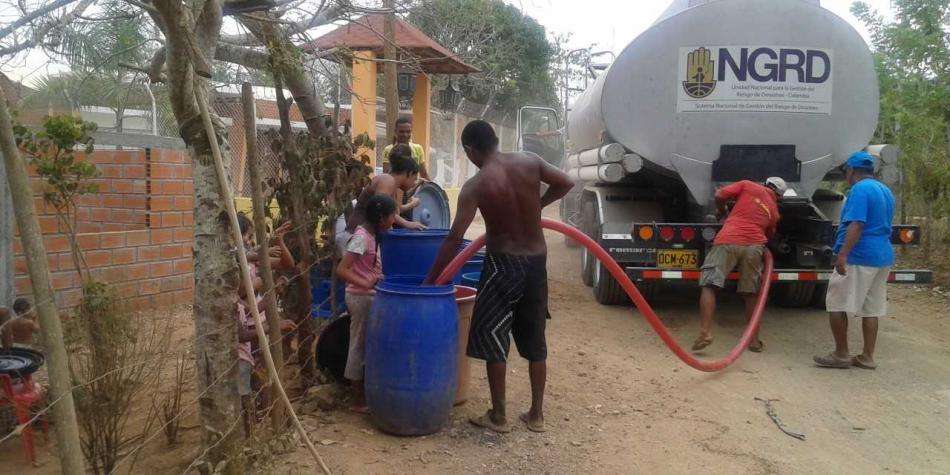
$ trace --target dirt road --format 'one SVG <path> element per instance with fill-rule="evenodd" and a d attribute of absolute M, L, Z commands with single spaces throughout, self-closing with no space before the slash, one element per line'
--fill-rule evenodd
<path fill-rule="evenodd" d="M 819 369 L 812 364 L 812 355 L 830 350 L 831 338 L 823 311 L 768 308 L 761 332 L 767 348 L 763 354 L 745 353 L 735 365 L 717 374 L 703 374 L 684 365 L 671 354 L 632 307 L 600 307 L 578 277 L 579 251 L 565 247 L 560 236 L 549 235 L 550 308 L 553 318 L 548 325 L 549 365 L 546 411 L 548 433 L 534 435 L 517 422 L 511 434 L 499 435 L 470 426 L 466 418 L 483 412 L 488 405 L 488 392 L 482 365 L 473 366 L 472 399 L 454 411 L 451 426 L 436 435 L 402 439 L 377 432 L 368 419 L 340 409 L 302 415 L 334 473 L 515 473 L 683 473 L 692 471 L 746 473 L 950 473 L 950 299 L 928 290 L 891 286 L 891 316 L 881 322 L 876 371 Z M 185 415 L 182 441 L 170 448 L 157 436 L 135 471 L 181 474 L 200 451 L 200 430 L 192 409 Z M 683 345 L 692 341 L 698 329 L 696 313 L 697 290 L 687 289 L 668 295 L 654 307 Z M 732 295 L 720 306 L 714 342 L 705 356 L 720 357 L 729 350 L 743 328 L 741 305 Z M 509 369 L 508 400 L 511 418 L 527 408 L 530 401 L 526 362 L 514 357 Z M 258 473 L 316 473 L 305 449 L 276 457 Z M 19 473 L 23 468 L 18 439 L 0 444 L 0 473 Z M 791 431 L 806 434 L 803 442 L 781 433 L 756 398 L 773 399 L 774 410 Z M 186 310 L 169 317 L 183 346 L 191 340 L 191 320 Z M 53 444 L 41 443 L 39 473 L 57 473 Z M 859 349 L 858 325 L 852 320 L 853 351 Z M 193 384 L 189 383 L 187 403 L 193 409 Z"/>
<path fill-rule="evenodd" d="M 882 321 L 878 348 L 879 370 L 823 370 L 812 365 L 812 354 L 828 351 L 831 340 L 824 312 L 769 308 L 762 328 L 767 350 L 761 354 L 746 353 L 734 366 L 718 374 L 702 374 L 678 362 L 632 308 L 598 306 L 578 278 L 579 250 L 565 248 L 559 236 L 548 235 L 552 319 L 547 330 L 550 350 L 546 415 L 549 432 L 540 435 L 529 432 L 519 423 L 511 434 L 497 435 L 471 426 L 466 418 L 484 411 L 488 404 L 488 389 L 480 364 L 473 369 L 473 399 L 455 410 L 451 426 L 439 434 L 417 438 L 396 438 L 377 432 L 368 419 L 341 411 L 311 417 L 315 438 L 329 444 L 320 448 L 338 473 L 398 473 L 497 472 L 559 473 L 582 472 L 615 473 L 645 472 L 680 473 L 691 471 L 767 473 L 866 472 L 945 472 L 950 470 L 950 423 L 950 300 L 927 291 L 892 286 L 892 316 Z M 656 305 L 658 311 L 683 344 L 690 342 L 698 328 L 695 310 L 697 291 L 685 290 Z M 732 297 L 720 309 L 714 343 L 706 356 L 723 356 L 742 330 L 741 303 Z M 525 361 L 514 359 L 509 370 L 508 401 L 512 417 L 527 408 L 530 400 Z M 302 450 L 291 458 L 278 461 L 272 470 L 281 473 L 307 473 L 313 469 Z M 783 434 L 770 419 L 758 398 L 774 400 L 775 411 L 790 430 L 807 435 L 803 442 Z M 853 342 L 859 342 L 856 325 L 852 324 Z"/>

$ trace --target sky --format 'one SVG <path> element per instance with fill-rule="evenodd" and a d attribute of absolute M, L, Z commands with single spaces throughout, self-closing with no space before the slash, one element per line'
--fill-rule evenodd
<path fill-rule="evenodd" d="M 581 48 L 596 44 L 594 51 L 610 50 L 617 54 L 639 34 L 649 27 L 671 2 L 667 0 L 505 0 L 521 9 L 526 14 L 534 18 L 552 34 L 571 33 L 570 48 Z M 3 72 L 15 79 L 29 82 L 47 73 L 62 70 L 62 66 L 52 64 L 40 53 L 33 53 L 24 61 L 3 68 Z M 861 23 L 849 13 L 849 9 L 853 0 L 821 0 L 821 5 L 848 21 L 868 41 L 868 33 Z M 873 8 L 886 15 L 890 13 L 890 0 L 865 0 Z"/>
<path fill-rule="evenodd" d="M 667 0 L 506 0 L 537 20 L 551 33 L 572 33 L 572 38 L 569 46 L 575 49 L 597 43 L 595 50 L 610 50 L 617 54 L 640 33 L 649 27 L 671 2 Z M 820 5 L 848 21 L 867 41 L 869 37 L 866 29 L 849 11 L 853 0 L 821 0 Z M 863 0 L 874 9 L 887 15 L 890 11 L 890 0 Z"/>

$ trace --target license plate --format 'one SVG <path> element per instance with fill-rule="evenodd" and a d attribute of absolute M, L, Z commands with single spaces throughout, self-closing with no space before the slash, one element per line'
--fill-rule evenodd
<path fill-rule="evenodd" d="M 657 251 L 657 267 L 668 269 L 698 269 L 699 250 L 684 250 L 676 249 L 674 250 L 662 249 Z"/>

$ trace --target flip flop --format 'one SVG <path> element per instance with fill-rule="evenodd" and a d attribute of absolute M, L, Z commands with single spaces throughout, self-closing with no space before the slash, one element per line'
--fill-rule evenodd
<path fill-rule="evenodd" d="M 526 426 L 530 431 L 538 433 L 542 433 L 546 431 L 543 420 L 541 422 L 531 421 L 528 413 L 522 413 L 519 417 L 520 420 L 525 423 Z"/>
<path fill-rule="evenodd" d="M 757 340 L 757 342 L 750 342 L 750 343 L 747 348 L 750 352 L 759 353 L 761 353 L 764 349 L 764 342 L 761 340 Z"/>
<path fill-rule="evenodd" d="M 692 351 L 699 351 L 709 346 L 713 342 L 713 338 L 710 336 L 704 336 L 700 335 L 694 342 L 692 347 Z"/>
<path fill-rule="evenodd" d="M 485 415 L 474 417 L 476 416 L 471 417 L 469 420 L 473 425 L 491 430 L 498 433 L 509 433 L 512 429 L 506 424 L 496 424 L 491 418 L 491 409 L 484 414 Z"/>
<path fill-rule="evenodd" d="M 869 363 L 862 355 L 858 355 L 851 359 L 851 364 L 856 367 L 864 369 L 873 370 L 877 367 L 876 363 L 871 362 Z"/>
<path fill-rule="evenodd" d="M 838 357 L 832 353 L 827 354 L 829 355 L 821 356 L 817 356 L 813 357 L 814 362 L 820 367 L 846 369 L 852 367 L 852 361 L 849 359 L 843 359 Z"/>

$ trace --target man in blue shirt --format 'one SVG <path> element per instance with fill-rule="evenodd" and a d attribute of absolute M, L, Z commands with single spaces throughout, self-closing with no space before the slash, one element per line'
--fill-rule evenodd
<path fill-rule="evenodd" d="M 878 318 L 886 315 L 887 305 L 886 290 L 889 273 L 894 261 L 894 254 L 890 239 L 894 208 L 894 197 L 886 186 L 873 178 L 874 158 L 865 151 L 853 153 L 846 163 L 846 178 L 851 188 L 842 211 L 834 251 L 836 256 L 835 269 L 829 281 L 826 303 L 831 327 L 835 342 L 835 351 L 827 355 L 814 357 L 815 363 L 822 367 L 845 368 L 856 366 L 867 369 L 877 368 L 873 358 L 878 328 Z M 847 335 L 849 314 L 862 318 L 864 349 L 862 353 L 852 358 L 849 353 Z"/>

